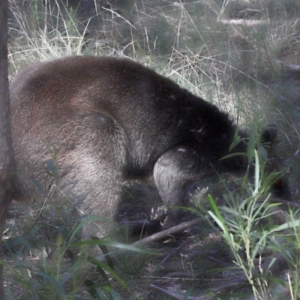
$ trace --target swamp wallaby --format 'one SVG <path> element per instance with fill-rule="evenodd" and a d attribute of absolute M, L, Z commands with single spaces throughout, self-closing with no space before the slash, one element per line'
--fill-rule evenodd
<path fill-rule="evenodd" d="M 58 197 L 71 196 L 78 200 L 78 211 L 84 214 L 90 214 L 113 218 L 118 205 L 123 183 L 129 180 L 146 180 L 153 178 L 163 202 L 169 207 L 167 227 L 180 221 L 180 212 L 172 207 L 180 204 L 190 187 L 205 177 L 217 172 L 226 172 L 241 173 L 247 169 L 248 160 L 246 155 L 236 155 L 226 159 L 221 159 L 227 155 L 236 135 L 242 140 L 232 149 L 230 153 L 247 153 L 246 139 L 248 135 L 242 131 L 238 131 L 229 116 L 215 106 L 192 94 L 175 83 L 144 66 L 131 60 L 111 57 L 84 57 L 74 56 L 36 64 L 20 72 L 11 86 L 11 96 L 12 130 L 17 166 L 16 199 L 37 199 L 42 197 L 41 189 L 47 192 L 57 181 L 62 192 Z M 266 127 L 262 135 L 263 142 L 269 150 L 276 136 L 277 129 L 274 125 Z M 277 181 L 274 192 L 283 197 L 288 196 L 289 192 L 285 181 Z M 93 230 L 89 229 L 86 233 L 103 236 L 107 229 L 104 222 L 100 222 Z M 57 174 L 50 168 L 54 163 L 57 167 Z"/>

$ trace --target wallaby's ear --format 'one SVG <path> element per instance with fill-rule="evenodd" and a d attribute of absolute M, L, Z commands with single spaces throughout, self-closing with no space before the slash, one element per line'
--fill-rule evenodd
<path fill-rule="evenodd" d="M 268 146 L 272 146 L 276 139 L 278 134 L 278 125 L 275 123 L 269 123 L 264 129 L 262 133 L 261 139 L 261 143 L 263 144 L 267 144 Z"/>

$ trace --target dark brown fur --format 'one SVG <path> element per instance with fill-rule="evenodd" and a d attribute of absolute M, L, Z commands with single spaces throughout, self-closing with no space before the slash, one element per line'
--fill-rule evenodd
<path fill-rule="evenodd" d="M 105 57 L 69 57 L 35 65 L 19 73 L 11 88 L 12 116 L 12 126 L 18 173 L 16 195 L 18 199 L 42 197 L 34 181 L 46 191 L 51 188 L 57 178 L 49 174 L 49 164 L 53 163 L 54 147 L 58 152 L 54 160 L 58 167 L 58 181 L 63 192 L 85 199 L 79 206 L 81 212 L 85 214 L 95 214 L 113 219 L 118 203 L 123 182 L 132 179 L 146 179 L 153 176 L 163 201 L 170 206 L 180 204 L 189 185 L 199 181 L 216 170 L 238 172 L 245 170 L 248 163 L 246 157 L 238 156 L 224 160 L 219 160 L 226 155 L 232 142 L 236 128 L 227 115 L 211 104 L 183 89 L 170 80 L 159 75 L 152 70 L 130 60 Z M 232 152 L 246 152 L 246 144 L 240 143 Z M 178 219 L 178 212 L 170 210 L 169 216 L 175 223 Z M 100 235 L 106 234 L 105 226 L 101 226 L 94 231 Z M 246 136 L 242 131 L 240 136 Z"/>

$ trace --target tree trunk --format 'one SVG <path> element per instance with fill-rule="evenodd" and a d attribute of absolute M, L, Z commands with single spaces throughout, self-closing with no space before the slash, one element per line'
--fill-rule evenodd
<path fill-rule="evenodd" d="M 10 110 L 9 101 L 8 76 L 7 44 L 7 37 L 8 31 L 7 26 L 8 0 L 0 0 L 0 244 L 2 240 L 3 229 L 7 212 L 8 205 L 11 200 L 12 190 L 13 158 L 11 135 L 9 117 Z M 2 264 L 0 264 L 0 299 L 4 299 L 3 272 Z M 2 247 L 0 247 L 0 259 L 2 259 Z"/>

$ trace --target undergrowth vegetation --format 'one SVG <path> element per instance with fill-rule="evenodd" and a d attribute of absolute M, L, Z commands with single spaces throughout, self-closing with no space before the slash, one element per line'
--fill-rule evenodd
<path fill-rule="evenodd" d="M 300 2 L 296 0 L 214 0 L 205 1 L 197 0 L 142 0 L 138 1 L 70 0 L 10 0 L 9 35 L 10 81 L 24 65 L 68 55 L 103 55 L 128 57 L 147 65 L 208 101 L 214 103 L 229 113 L 239 126 L 251 129 L 254 122 L 259 129 L 269 122 L 276 122 L 280 128 L 279 142 L 276 148 L 293 192 L 293 203 L 271 198 L 267 191 L 271 181 L 276 180 L 280 174 L 274 173 L 265 178 L 263 155 L 252 148 L 249 162 L 254 164 L 256 169 L 253 184 L 246 173 L 245 178 L 233 178 L 227 175 L 206 181 L 191 196 L 194 207 L 186 210 L 203 218 L 204 222 L 187 232 L 185 237 L 173 237 L 151 244 L 143 250 L 115 242 L 113 237 L 103 240 L 80 241 L 80 232 L 84 222 L 93 222 L 93 217 L 75 220 L 71 215 L 71 200 L 66 196 L 66 203 L 56 203 L 49 195 L 45 195 L 45 203 L 12 205 L 7 225 L 4 247 L 5 282 L 7 299 L 280 299 L 299 299 L 299 261 L 300 255 L 298 185 L 300 179 L 299 160 L 300 114 L 299 98 L 300 92 Z M 155 188 L 134 183 L 129 198 L 142 197 L 149 201 L 157 196 Z M 122 241 L 128 243 L 133 241 L 125 230 L 115 235 L 123 235 Z M 99 252 L 106 254 L 98 257 Z"/>

